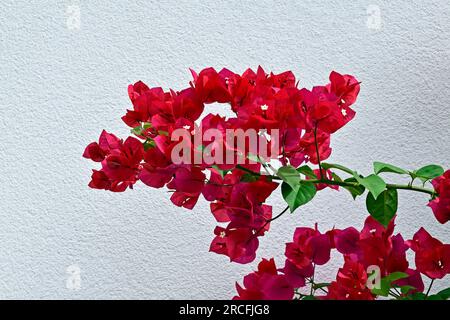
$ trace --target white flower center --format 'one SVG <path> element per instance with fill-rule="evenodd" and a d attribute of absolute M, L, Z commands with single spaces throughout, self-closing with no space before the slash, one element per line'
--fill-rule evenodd
<path fill-rule="evenodd" d="M 342 109 L 341 112 L 344 117 L 348 116 L 347 115 L 347 111 L 344 109 Z"/>
<path fill-rule="evenodd" d="M 261 110 L 264 111 L 268 110 L 268 105 L 264 104 L 260 106 Z"/>
<path fill-rule="evenodd" d="M 225 231 L 220 232 L 220 235 L 218 235 L 222 238 L 224 238 L 226 235 Z"/>

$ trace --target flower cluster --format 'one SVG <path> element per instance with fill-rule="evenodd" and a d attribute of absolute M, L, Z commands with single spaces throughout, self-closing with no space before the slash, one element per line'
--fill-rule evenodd
<path fill-rule="evenodd" d="M 436 192 L 439 196 L 434 200 L 430 201 L 429 205 L 433 211 L 436 218 L 439 222 L 443 224 L 450 220 L 450 170 L 447 170 L 443 175 L 436 178 L 432 180 L 432 184 Z"/>
<path fill-rule="evenodd" d="M 119 192 L 132 187 L 139 180 L 153 188 L 167 187 L 172 193 L 171 200 L 176 206 L 192 209 L 202 194 L 210 204 L 211 210 L 218 223 L 228 223 L 213 230 L 215 235 L 211 245 L 211 251 L 228 256 L 233 262 L 246 263 L 254 260 L 259 238 L 269 229 L 272 216 L 272 207 L 264 203 L 268 197 L 279 185 L 270 178 L 260 174 L 267 159 L 261 159 L 256 163 L 245 162 L 238 166 L 236 159 L 240 156 L 250 157 L 249 145 L 239 146 L 227 144 L 225 139 L 211 141 L 209 152 L 214 153 L 219 144 L 234 154 L 232 161 L 224 161 L 217 164 L 188 162 L 175 164 L 171 156 L 179 141 L 172 139 L 172 134 L 178 129 L 186 129 L 188 141 L 194 141 L 195 130 L 217 129 L 225 135 L 226 129 L 241 130 L 253 129 L 259 133 L 279 130 L 279 141 L 267 141 L 269 146 L 277 143 L 277 159 L 281 165 L 291 165 L 296 167 L 306 162 L 317 164 L 331 155 L 330 136 L 353 118 L 356 112 L 350 107 L 355 102 L 360 89 L 359 82 L 352 76 L 331 72 L 328 85 L 315 87 L 311 90 L 299 87 L 293 73 L 289 71 L 279 74 L 267 73 L 260 67 L 255 71 L 248 69 L 241 76 L 226 69 L 219 71 L 207 67 L 198 74 L 192 71 L 193 79 L 189 87 L 180 91 L 165 91 L 160 87 L 150 88 L 141 81 L 129 86 L 128 93 L 133 106 L 121 119 L 132 128 L 135 137 L 129 137 L 124 142 L 112 134 L 103 131 L 99 140 L 88 145 L 83 156 L 101 163 L 101 170 L 94 170 L 89 187 Z M 201 118 L 205 104 L 224 103 L 230 106 L 236 116 L 228 118 L 215 114 L 208 114 Z M 197 148 L 193 142 L 189 152 L 189 158 L 204 152 L 204 148 Z M 256 173 L 249 178 L 248 171 Z M 325 187 L 318 184 L 317 189 Z"/>
<path fill-rule="evenodd" d="M 353 108 L 361 86 L 353 76 L 331 72 L 328 84 L 308 89 L 300 88 L 293 72 L 287 71 L 279 74 L 267 73 L 260 67 L 255 71 L 248 69 L 242 75 L 224 69 L 219 72 L 209 67 L 198 73 L 192 72 L 193 79 L 188 88 L 179 91 L 150 88 L 141 81 L 129 86 L 128 91 L 132 106 L 121 119 L 130 127 L 133 135 L 123 140 L 103 130 L 98 141 L 90 143 L 85 150 L 83 156 L 101 164 L 101 168 L 92 172 L 90 188 L 121 192 L 131 188 L 139 181 L 153 188 L 167 188 L 171 194 L 170 200 L 177 206 L 192 210 L 201 196 L 209 202 L 212 214 L 219 225 L 215 229 L 210 251 L 226 256 L 235 263 L 249 263 L 255 259 L 260 237 L 268 231 L 272 222 L 289 210 L 293 211 L 312 200 L 317 192 L 326 188 L 349 191 L 355 200 L 367 191 L 366 204 L 369 215 L 361 231 L 351 227 L 341 230 L 335 229 L 322 233 L 316 228 L 296 228 L 292 242 L 286 244 L 284 268 L 277 269 L 274 260 L 262 260 L 257 271 L 244 277 L 242 286 L 237 284 L 237 299 L 290 299 L 294 298 L 345 299 L 374 299 L 378 296 L 393 296 L 399 299 L 450 298 L 450 290 L 429 297 L 424 288 L 422 276 L 440 280 L 450 272 L 450 246 L 434 238 L 422 228 L 408 242 L 399 234 L 394 235 L 394 220 L 398 210 L 398 189 L 419 192 L 430 196 L 429 206 L 439 222 L 443 224 L 450 220 L 450 171 L 433 164 L 411 171 L 384 162 L 375 162 L 373 173 L 366 176 L 342 165 L 323 162 L 331 156 L 330 140 L 332 135 L 355 117 Z M 330 262 L 332 251 L 341 254 L 344 263 L 330 283 L 316 283 L 315 268 Z M 287 207 L 280 214 L 273 216 L 272 207 L 265 202 L 279 186 Z M 228 118 L 215 114 L 203 115 L 205 104 L 220 103 L 229 105 L 234 115 Z M 410 177 L 411 181 L 406 185 L 386 183 L 382 175 L 386 172 Z M 410 266 L 406 252 L 411 249 L 414 254 L 414 267 Z M 264 142 L 254 149 L 254 139 Z M 310 285 L 310 294 L 302 292 Z M 429 182 L 434 189 L 426 187 Z"/>
<path fill-rule="evenodd" d="M 432 279 L 441 279 L 450 273 L 450 244 L 444 244 L 430 235 L 425 229 L 421 228 L 414 236 L 412 240 L 405 241 L 400 233 L 393 236 L 394 228 L 393 219 L 386 228 L 369 216 L 360 232 L 352 227 L 342 230 L 334 229 L 324 233 L 319 232 L 317 228 L 296 228 L 292 242 L 287 243 L 285 253 L 286 258 L 284 268 L 276 269 L 274 260 L 263 259 L 258 266 L 258 270 L 244 277 L 243 286 L 236 284 L 238 294 L 234 299 L 283 299 L 304 298 L 350 300 L 373 300 L 379 295 L 391 294 L 398 299 L 424 298 L 424 284 L 422 274 Z M 344 264 L 338 271 L 335 279 L 329 283 L 317 284 L 314 279 L 316 266 L 323 265 L 330 261 L 330 253 L 333 249 L 343 255 Z M 410 268 L 406 253 L 411 248 L 415 254 L 415 269 Z M 299 289 L 311 284 L 310 294 L 299 294 Z M 376 282 L 378 276 L 378 288 Z"/>
<path fill-rule="evenodd" d="M 293 211 L 312 200 L 317 192 L 328 187 L 336 190 L 345 189 L 356 199 L 367 191 L 366 204 L 369 215 L 361 231 L 351 227 L 341 230 L 335 229 L 322 233 L 317 228 L 296 228 L 292 242 L 286 244 L 284 268 L 277 269 L 274 260 L 262 260 L 257 271 L 244 277 L 242 286 L 237 284 L 237 299 L 374 299 L 378 296 L 392 296 L 398 299 L 450 299 L 450 288 L 432 296 L 424 292 L 423 275 L 433 280 L 441 279 L 450 273 L 450 245 L 444 244 L 422 228 L 407 242 L 401 234 L 394 235 L 394 221 L 398 207 L 398 190 L 407 190 L 430 195 L 429 206 L 439 222 L 443 224 L 450 220 L 450 171 L 433 164 L 411 171 L 384 162 L 373 162 L 374 172 L 366 176 L 342 165 L 322 162 L 331 155 L 330 136 L 354 118 L 355 112 L 351 107 L 355 102 L 360 89 L 359 82 L 352 76 L 331 72 L 328 84 L 309 89 L 299 88 L 293 72 L 287 71 L 279 74 L 267 73 L 260 67 L 255 71 L 249 69 L 240 75 L 223 68 L 220 72 L 208 67 L 197 74 L 191 70 L 193 78 L 189 87 L 180 91 L 165 91 L 159 87 L 150 88 L 141 81 L 129 86 L 128 91 L 132 106 L 121 119 L 130 127 L 133 135 L 123 140 L 103 130 L 98 141 L 90 143 L 85 150 L 83 156 L 101 164 L 100 170 L 93 170 L 90 188 L 121 192 L 132 188 L 138 180 L 153 188 L 167 188 L 171 193 L 170 199 L 176 206 L 193 209 L 201 195 L 209 202 L 212 214 L 220 225 L 215 228 L 210 251 L 227 256 L 232 262 L 249 263 L 255 259 L 260 237 L 268 231 L 272 222 L 288 210 Z M 315 279 L 316 267 L 329 263 L 333 250 L 342 255 L 343 265 L 330 283 L 317 283 Z M 287 207 L 280 214 L 273 216 L 272 207 L 265 202 L 279 185 Z M 221 103 L 229 105 L 234 115 L 228 118 L 215 114 L 202 115 L 206 104 Z M 386 172 L 410 177 L 411 181 L 406 185 L 387 183 L 381 175 Z M 414 254 L 414 269 L 410 266 L 406 252 L 411 249 Z M 310 284 L 310 294 L 301 292 Z M 431 183 L 433 189 L 427 188 L 426 183 Z M 342 172 L 350 177 L 340 178 Z M 420 179 L 421 185 L 413 183 Z"/>

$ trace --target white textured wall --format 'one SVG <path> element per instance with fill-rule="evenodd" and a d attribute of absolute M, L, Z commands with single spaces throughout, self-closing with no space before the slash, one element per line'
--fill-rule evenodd
<path fill-rule="evenodd" d="M 363 82 L 355 120 L 334 136 L 332 161 L 346 164 L 367 173 L 376 159 L 411 168 L 434 162 L 450 167 L 450 63 L 450 4 L 448 0 L 366 1 L 261 0 L 257 1 L 12 1 L 2 0 L 0 6 L 0 184 L 0 298 L 230 298 L 234 293 L 234 282 L 254 268 L 256 263 L 245 265 L 229 264 L 226 257 L 207 252 L 215 222 L 204 201 L 199 202 L 194 211 L 185 211 L 171 205 L 167 191 L 151 189 L 141 184 L 121 195 L 88 189 L 87 184 L 93 163 L 81 158 L 85 144 L 96 139 L 103 128 L 122 136 L 129 131 L 119 118 L 130 105 L 126 90 L 129 83 L 142 80 L 150 85 L 183 88 L 190 79 L 188 66 L 198 70 L 206 66 L 227 67 L 237 72 L 260 65 L 277 72 L 291 68 L 305 86 L 325 83 L 331 70 L 354 74 Z M 323 191 L 314 201 L 291 216 L 285 216 L 274 223 L 271 232 L 262 239 L 258 257 L 277 255 L 281 262 L 285 242 L 290 240 L 295 226 L 311 226 L 317 221 L 323 229 L 332 227 L 361 226 L 366 215 L 362 198 L 354 204 L 348 194 Z M 449 243 L 448 226 L 438 225 L 426 205 L 427 196 L 402 192 L 397 229 L 409 238 L 421 225 Z M 81 268 L 81 289 L 75 292 L 66 288 L 66 268 L 74 263 Z M 367 8 L 372 3 L 381 9 L 382 27 L 378 30 L 367 27 Z M 68 29 L 67 20 L 72 13 L 66 11 L 71 3 L 79 5 L 81 16 L 80 29 Z M 271 199 L 275 212 L 284 206 L 277 192 Z M 325 276 L 336 273 L 335 265 L 319 272 Z"/>

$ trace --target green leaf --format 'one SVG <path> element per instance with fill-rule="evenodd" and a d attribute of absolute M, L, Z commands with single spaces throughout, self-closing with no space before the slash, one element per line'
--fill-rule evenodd
<path fill-rule="evenodd" d="M 152 125 L 152 124 L 147 122 L 143 122 L 141 125 L 137 126 L 132 129 L 131 128 L 131 133 L 132 133 L 139 136 L 140 135 L 147 129 L 153 126 Z"/>
<path fill-rule="evenodd" d="M 154 141 L 155 140 L 150 139 L 148 139 L 143 143 L 144 151 L 146 151 L 151 148 L 155 147 L 156 145 Z"/>
<path fill-rule="evenodd" d="M 424 300 L 426 299 L 426 295 L 424 293 L 420 292 L 417 292 L 413 294 L 410 297 L 414 300 Z"/>
<path fill-rule="evenodd" d="M 408 174 L 408 171 L 393 165 L 381 162 L 374 162 L 373 164 L 374 168 L 374 172 L 378 175 L 379 173 L 386 172 L 401 174 Z"/>
<path fill-rule="evenodd" d="M 331 283 L 315 283 L 313 286 L 314 289 L 319 289 L 327 287 L 331 285 Z"/>
<path fill-rule="evenodd" d="M 325 163 L 321 163 L 322 168 L 326 170 L 333 168 L 337 169 L 352 175 L 354 174 L 354 171 L 344 166 L 337 164 Z"/>
<path fill-rule="evenodd" d="M 440 176 L 444 174 L 444 170 L 441 166 L 435 165 L 428 165 L 421 168 L 416 171 L 414 171 L 415 176 L 417 176 L 423 182 L 425 182 L 431 179 L 433 179 Z"/>
<path fill-rule="evenodd" d="M 450 288 L 447 288 L 441 291 L 436 294 L 430 296 L 426 299 L 433 300 L 448 300 L 450 297 Z"/>
<path fill-rule="evenodd" d="M 365 191 L 365 187 L 361 185 L 356 185 L 358 186 L 344 186 L 344 188 L 350 192 L 354 200 L 355 199 L 359 196 L 362 195 Z M 347 182 L 356 183 L 357 183 L 357 180 L 354 178 L 349 178 L 343 181 Z"/>
<path fill-rule="evenodd" d="M 371 193 L 368 193 L 366 200 L 366 206 L 368 211 L 373 218 L 385 226 L 387 226 L 395 214 L 397 210 L 398 204 L 398 194 L 396 189 L 388 189 L 384 191 L 380 195 L 376 200 Z"/>
<path fill-rule="evenodd" d="M 202 152 L 203 153 L 206 148 L 206 146 L 202 144 L 200 144 L 196 146 L 196 151 Z"/>
<path fill-rule="evenodd" d="M 366 177 L 361 177 L 356 173 L 355 172 L 354 177 L 357 181 L 359 183 L 365 187 L 374 197 L 376 199 L 385 189 L 386 191 L 386 184 L 383 179 L 378 176 L 374 174 L 372 174 Z"/>
<path fill-rule="evenodd" d="M 317 298 L 315 296 L 311 295 L 306 295 L 300 300 L 317 300 Z"/>
<path fill-rule="evenodd" d="M 394 282 L 401 279 L 407 278 L 410 276 L 406 273 L 402 272 L 393 272 L 386 276 L 386 277 L 390 282 Z"/>
<path fill-rule="evenodd" d="M 259 180 L 259 176 L 254 174 L 249 173 L 245 173 L 247 174 L 242 175 L 241 180 L 243 182 L 254 182 Z"/>
<path fill-rule="evenodd" d="M 339 177 L 341 176 L 339 176 L 333 172 L 331 173 L 332 179 L 333 180 L 338 182 L 342 182 L 343 180 Z"/>
<path fill-rule="evenodd" d="M 442 297 L 444 298 L 442 299 L 448 300 L 450 297 L 450 287 L 448 288 L 447 288 L 437 293 L 437 295 L 441 296 Z"/>
<path fill-rule="evenodd" d="M 313 170 L 313 169 L 306 165 L 299 167 L 295 170 L 303 175 L 310 178 L 317 179 L 318 177 L 317 178 Z"/>
<path fill-rule="evenodd" d="M 294 190 L 299 183 L 300 181 L 300 176 L 298 171 L 293 167 L 289 165 L 288 166 L 284 166 L 278 169 L 277 174 L 281 179 L 285 182 Z"/>
<path fill-rule="evenodd" d="M 143 122 L 142 125 L 144 129 L 147 129 L 152 127 L 152 124 L 149 122 Z"/>
<path fill-rule="evenodd" d="M 263 162 L 258 155 L 253 154 L 249 152 L 247 155 L 247 158 L 252 161 L 256 163 L 260 163 L 262 164 Z"/>
<path fill-rule="evenodd" d="M 159 130 L 158 133 L 160 135 L 169 136 L 169 133 L 167 131 Z"/>
<path fill-rule="evenodd" d="M 213 168 L 220 174 L 223 179 L 227 173 L 231 171 L 232 170 L 224 170 L 220 169 L 217 165 L 212 165 L 212 169 Z"/>
<path fill-rule="evenodd" d="M 383 277 L 380 281 L 380 288 L 373 288 L 371 291 L 373 294 L 386 297 L 389 295 L 390 283 L 388 279 L 384 278 Z"/>
<path fill-rule="evenodd" d="M 373 294 L 387 297 L 389 294 L 389 290 L 393 287 L 392 284 L 394 281 L 408 277 L 408 274 L 401 272 L 394 272 L 381 279 L 380 284 L 380 288 L 374 288 L 371 290 Z"/>
<path fill-rule="evenodd" d="M 404 295 L 406 295 L 411 291 L 416 289 L 416 287 L 408 285 L 403 285 L 405 286 L 398 286 L 398 288 L 400 288 L 401 293 Z"/>
<path fill-rule="evenodd" d="M 316 188 L 313 183 L 305 181 L 301 181 L 296 184 L 293 189 L 287 182 L 283 182 L 281 187 L 282 195 L 284 199 L 289 206 L 291 212 L 295 211 L 299 207 L 307 203 L 312 200 L 316 193 Z"/>
<path fill-rule="evenodd" d="M 135 128 L 131 129 L 131 133 L 139 136 L 140 135 L 142 134 L 143 128 L 140 126 L 136 126 L 138 127 L 133 127 Z"/>

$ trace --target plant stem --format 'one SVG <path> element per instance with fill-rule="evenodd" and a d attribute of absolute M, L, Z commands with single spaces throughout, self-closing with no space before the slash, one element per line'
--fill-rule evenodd
<path fill-rule="evenodd" d="M 262 227 L 258 229 L 256 233 L 254 233 L 254 236 L 256 236 L 271 222 L 277 219 L 283 215 L 284 213 L 288 211 L 289 207 L 288 205 L 283 211 L 274 217 L 270 219 L 266 220 L 266 221 Z M 253 238 L 252 236 L 249 240 Z"/>
<path fill-rule="evenodd" d="M 426 297 L 428 297 L 429 294 L 433 285 L 435 279 L 432 279 L 430 283 L 430 285 L 426 293 Z"/>
<path fill-rule="evenodd" d="M 347 173 L 352 176 L 356 173 L 352 170 L 342 165 L 329 163 L 322 163 L 322 167 L 326 167 L 328 169 L 337 169 Z"/>
<path fill-rule="evenodd" d="M 339 181 L 324 179 L 308 179 L 307 182 L 310 182 L 315 184 L 319 184 L 336 185 L 345 187 L 347 186 L 351 186 L 355 187 L 359 186 L 359 183 L 355 182 L 351 182 Z"/>
<path fill-rule="evenodd" d="M 436 194 L 433 190 L 421 187 L 405 185 L 393 184 L 388 184 L 385 186 L 389 189 L 398 189 L 415 191 L 432 195 Z M 315 180 L 306 180 L 315 184 L 321 183 L 331 185 L 336 185 L 345 187 L 347 186 L 351 186 L 355 187 L 360 185 L 359 183 L 355 182 L 336 181 L 325 179 L 317 179 Z"/>
<path fill-rule="evenodd" d="M 314 282 L 313 278 L 309 278 L 308 280 L 310 284 L 314 287 L 314 291 L 316 291 L 318 289 L 322 291 L 327 294 L 328 294 L 328 291 L 326 290 L 322 287 L 320 287 L 316 289 L 317 284 Z"/>
<path fill-rule="evenodd" d="M 402 297 L 394 292 L 395 291 L 390 290 L 389 293 L 389 294 L 398 299 L 398 298 Z"/>
<path fill-rule="evenodd" d="M 328 291 L 323 288 L 319 288 L 319 290 L 323 291 L 324 293 L 328 294 Z"/>
<path fill-rule="evenodd" d="M 315 293 L 314 284 L 315 268 L 315 264 L 313 264 L 313 272 L 312 276 L 310 280 L 311 284 L 310 294 L 311 296 Z"/>
<path fill-rule="evenodd" d="M 248 173 L 254 175 L 261 176 L 261 173 L 256 172 L 249 169 L 241 165 L 236 165 L 236 168 L 240 170 Z M 273 175 L 262 175 L 269 177 L 274 180 L 280 180 L 282 179 L 277 176 Z"/>
<path fill-rule="evenodd" d="M 267 175 L 271 175 L 272 174 L 268 171 L 267 166 L 267 164 L 265 164 L 263 163 L 262 165 L 264 169 L 267 174 Z"/>
<path fill-rule="evenodd" d="M 242 171 L 255 175 L 260 175 L 260 173 L 255 172 L 249 169 L 248 169 L 241 165 L 236 165 L 236 168 Z"/>
<path fill-rule="evenodd" d="M 283 215 L 289 208 L 289 206 L 288 206 L 284 209 L 283 210 L 283 211 L 276 216 L 268 220 L 267 221 L 267 222 L 271 222 L 277 219 Z"/>
<path fill-rule="evenodd" d="M 435 191 L 426 188 L 414 186 L 405 185 L 393 184 L 387 184 L 387 188 L 394 189 L 410 190 L 420 192 L 429 194 L 433 196 L 434 194 L 435 196 Z"/>
<path fill-rule="evenodd" d="M 426 188 L 416 186 L 395 184 L 388 184 L 385 186 L 389 189 L 394 189 L 407 190 L 419 192 L 428 194 L 432 196 L 436 195 L 434 190 Z M 311 179 L 306 181 L 316 184 L 320 184 L 335 185 L 346 187 L 356 187 L 360 185 L 358 182 L 354 182 L 338 181 L 326 179 Z M 237 164 L 236 168 L 251 174 L 260 176 L 261 174 L 253 171 L 242 166 Z M 272 175 L 263 175 L 269 177 L 274 180 L 282 180 L 278 176 Z"/>
<path fill-rule="evenodd" d="M 320 155 L 319 150 L 317 138 L 317 123 L 316 123 L 314 131 L 314 136 L 315 146 L 318 163 L 320 174 L 320 178 L 322 181 L 324 177 L 323 176 L 322 167 L 320 159 Z"/>

